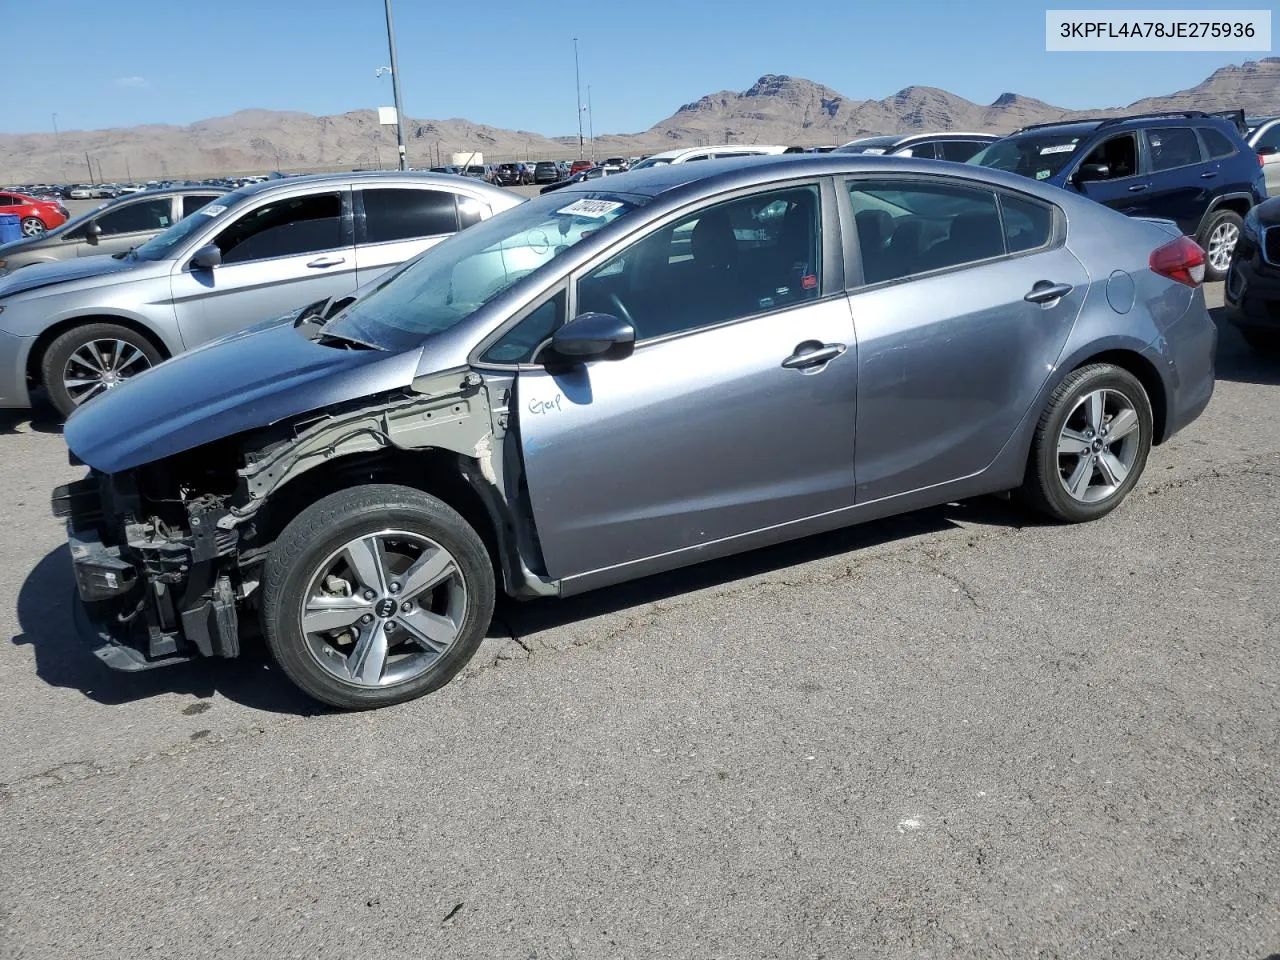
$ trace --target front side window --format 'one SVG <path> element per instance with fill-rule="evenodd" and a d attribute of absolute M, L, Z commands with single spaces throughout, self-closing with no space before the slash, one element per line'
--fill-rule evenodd
<path fill-rule="evenodd" d="M 1178 168 L 1202 162 L 1202 158 L 1199 141 L 1191 127 L 1150 128 L 1145 134 L 1151 158 L 1151 171 L 1156 172 Z"/>
<path fill-rule="evenodd" d="M 938 159 L 939 155 L 936 149 L 938 145 L 932 142 L 926 141 L 913 144 L 899 151 L 894 155 L 909 157 L 928 159 Z"/>
<path fill-rule="evenodd" d="M 531 311 L 496 342 L 484 352 L 481 358 L 484 362 L 503 364 L 520 364 L 534 361 L 539 347 L 549 339 L 558 327 L 564 323 L 566 304 L 565 291 L 561 290 Z"/>
<path fill-rule="evenodd" d="M 458 231 L 458 219 L 454 193 L 435 190 L 391 188 L 367 188 L 362 191 L 365 214 L 365 243 L 376 243 L 449 234 Z"/>
<path fill-rule="evenodd" d="M 866 283 L 879 283 L 1004 255 L 1005 239 L 994 191 L 930 180 L 891 179 L 887 180 L 849 180 L 847 184 L 854 212 Z"/>
<path fill-rule="evenodd" d="M 638 340 L 646 340 L 746 317 L 811 301 L 820 295 L 820 258 L 819 193 L 813 185 L 758 194 L 712 206 L 645 236 L 588 274 L 579 284 L 576 311 L 614 314 L 633 323 Z"/>
<path fill-rule="evenodd" d="M 97 220 L 103 236 L 107 236 L 146 231 L 162 231 L 172 224 L 172 205 L 169 197 L 128 204 L 100 216 Z"/>
<path fill-rule="evenodd" d="M 1138 174 L 1138 155 L 1136 134 L 1130 133 L 1109 138 L 1093 149 L 1083 160 L 1082 166 L 1087 165 L 1106 168 L 1105 176 L 1099 176 L 1092 178 L 1098 180 L 1111 180 L 1124 178 Z"/>
<path fill-rule="evenodd" d="M 342 197 L 339 191 L 309 196 L 293 197 L 271 200 L 248 213 L 218 235 L 214 242 L 220 248 L 224 265 L 287 256 L 294 256 L 330 250 L 341 246 Z"/>

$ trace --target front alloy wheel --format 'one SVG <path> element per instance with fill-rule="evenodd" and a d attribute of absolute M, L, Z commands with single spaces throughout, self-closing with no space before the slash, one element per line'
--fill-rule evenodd
<path fill-rule="evenodd" d="M 42 382 L 54 407 L 65 417 L 82 404 L 89 402 L 161 362 L 164 356 L 147 337 L 134 330 L 115 323 L 92 323 L 70 329 L 54 339 L 44 353 L 41 364 Z"/>
<path fill-rule="evenodd" d="M 264 634 L 274 660 L 296 685 L 318 701 L 344 709 L 368 709 L 398 703 L 429 693 L 448 682 L 470 659 L 487 633 L 496 589 L 493 565 L 478 534 L 458 513 L 437 498 L 407 486 L 372 483 L 337 491 L 306 508 L 285 526 L 270 551 L 263 571 L 261 613 Z"/>

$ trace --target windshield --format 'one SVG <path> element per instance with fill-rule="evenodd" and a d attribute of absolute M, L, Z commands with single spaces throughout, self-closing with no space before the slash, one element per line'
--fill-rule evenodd
<path fill-rule="evenodd" d="M 1015 173 L 1041 181 L 1054 176 L 1070 163 L 1078 147 L 1090 131 L 1077 133 L 1031 133 L 1011 136 L 991 144 L 970 158 L 967 163 Z"/>
<path fill-rule="evenodd" d="M 327 324 L 324 331 L 396 352 L 415 347 L 428 335 L 450 329 L 486 303 L 607 224 L 638 208 L 644 198 L 626 197 L 598 191 L 582 194 L 550 194 L 523 203 L 441 242 L 378 281 L 376 286 Z"/>
<path fill-rule="evenodd" d="M 175 249 L 183 245 L 188 238 L 202 229 L 216 216 L 245 199 L 249 194 L 242 191 L 234 191 L 217 198 L 171 226 L 135 249 L 134 254 L 138 259 L 154 261 L 167 258 Z"/>
<path fill-rule="evenodd" d="M 894 136 L 882 136 L 861 139 L 839 147 L 833 152 L 861 154 L 882 154 L 886 152 L 902 138 Z"/>

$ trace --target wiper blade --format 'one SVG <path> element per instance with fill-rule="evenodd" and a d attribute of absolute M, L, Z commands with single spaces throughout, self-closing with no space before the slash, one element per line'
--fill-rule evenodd
<path fill-rule="evenodd" d="M 371 349 L 386 352 L 386 348 L 379 345 L 342 334 L 328 333 L 321 330 L 315 338 L 313 342 L 328 344 L 347 344 L 360 349 Z"/>

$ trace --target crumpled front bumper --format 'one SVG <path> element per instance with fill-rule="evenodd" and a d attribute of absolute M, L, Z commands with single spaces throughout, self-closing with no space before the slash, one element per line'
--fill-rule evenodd
<path fill-rule="evenodd" d="M 67 519 L 67 535 L 77 593 L 72 610 L 79 635 L 99 660 L 114 669 L 133 672 L 184 662 L 199 657 L 233 657 L 239 654 L 239 623 L 236 597 L 229 577 L 214 558 L 198 558 L 190 543 L 180 540 L 110 544 L 103 541 L 102 530 L 112 527 L 103 517 L 97 478 L 91 478 L 55 489 L 52 503 L 54 514 Z"/>

